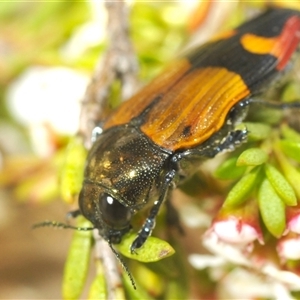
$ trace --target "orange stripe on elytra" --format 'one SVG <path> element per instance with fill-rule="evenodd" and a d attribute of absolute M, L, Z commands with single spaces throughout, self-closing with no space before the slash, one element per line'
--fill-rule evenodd
<path fill-rule="evenodd" d="M 300 40 L 300 18 L 296 16 L 292 16 L 286 23 L 281 32 L 281 34 L 276 37 L 268 37 L 258 36 L 253 34 L 247 33 L 241 37 L 240 41 L 244 49 L 252 53 L 261 55 L 268 54 L 275 56 L 278 60 L 277 70 L 283 70 L 290 58 L 290 57 L 297 47 Z"/>
<path fill-rule="evenodd" d="M 275 56 L 278 58 L 282 50 L 280 46 L 282 47 L 281 43 L 279 43 L 279 37 L 271 38 L 264 37 L 260 36 L 257 36 L 253 34 L 247 33 L 242 36 L 240 40 L 241 44 L 242 44 L 243 48 L 249 52 L 256 54 L 270 54 Z"/>
<path fill-rule="evenodd" d="M 111 115 L 106 121 L 103 126 L 104 129 L 114 126 L 127 123 L 133 118 L 138 116 L 146 107 L 154 101 L 156 97 L 162 96 L 166 94 L 176 83 L 191 68 L 190 62 L 186 59 L 181 59 L 174 62 L 164 69 L 164 71 L 149 84 L 144 87 L 136 94 L 128 100 L 120 105 Z"/>
<path fill-rule="evenodd" d="M 202 143 L 210 137 L 222 127 L 229 111 L 236 103 L 250 94 L 248 88 L 239 75 L 224 68 L 212 67 L 208 67 L 200 69 L 196 69 L 175 86 L 172 95 L 172 101 L 167 106 L 163 106 L 164 98 L 159 108 L 161 109 L 160 114 L 152 112 L 147 121 L 141 128 L 144 133 L 153 141 L 157 144 L 165 148 L 172 150 L 197 146 Z M 186 127 L 190 127 L 190 133 L 187 137 L 183 132 Z"/>

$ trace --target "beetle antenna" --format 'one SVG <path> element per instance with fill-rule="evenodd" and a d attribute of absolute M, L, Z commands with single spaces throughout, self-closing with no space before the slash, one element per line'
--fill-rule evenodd
<path fill-rule="evenodd" d="M 45 222 L 38 223 L 33 225 L 32 228 L 34 229 L 42 227 L 53 227 L 67 229 L 72 229 L 80 231 L 87 231 L 92 230 L 95 228 L 93 227 L 78 227 L 63 223 L 55 221 L 43 221 Z"/>
<path fill-rule="evenodd" d="M 53 221 L 43 221 L 45 222 L 38 223 L 33 225 L 32 228 L 34 229 L 42 227 L 53 227 L 67 229 L 72 229 L 80 231 L 87 231 L 95 229 L 94 227 L 78 227 L 67 224 L 61 222 Z M 122 267 L 125 271 L 129 278 L 134 289 L 136 290 L 136 285 L 132 275 L 127 265 L 118 252 L 115 250 L 110 242 L 108 242 L 108 244 L 115 256 L 118 260 Z"/>
<path fill-rule="evenodd" d="M 135 290 L 136 290 L 136 284 L 132 275 L 127 265 L 118 252 L 115 250 L 110 242 L 108 242 L 108 244 L 114 254 L 118 260 L 122 267 L 125 271 L 130 280 L 132 285 Z"/>

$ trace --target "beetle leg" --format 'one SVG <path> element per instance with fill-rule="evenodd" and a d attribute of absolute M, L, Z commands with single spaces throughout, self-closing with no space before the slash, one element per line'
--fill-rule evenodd
<path fill-rule="evenodd" d="M 300 102 L 299 100 L 291 102 L 286 102 L 286 103 L 274 101 L 268 101 L 258 98 L 251 98 L 249 101 L 254 104 L 258 104 L 263 106 L 281 110 L 290 109 L 297 108 L 295 109 L 300 109 Z"/>
<path fill-rule="evenodd" d="M 229 133 L 221 143 L 216 147 L 212 149 L 212 155 L 215 156 L 219 153 L 225 151 L 231 151 L 235 150 L 235 148 L 247 140 L 248 132 L 248 131 L 245 127 L 244 129 L 234 130 L 229 132 Z"/>
<path fill-rule="evenodd" d="M 299 116 L 300 110 L 300 102 L 299 100 L 291 102 L 284 103 L 275 101 L 265 101 L 259 98 L 253 98 L 255 99 L 251 99 L 254 106 L 264 106 L 267 108 L 279 110 L 283 111 L 283 115 L 285 120 L 289 126 L 299 132 L 300 128 Z"/>
<path fill-rule="evenodd" d="M 211 158 L 215 157 L 219 153 L 225 151 L 232 151 L 238 146 L 247 140 L 248 132 L 246 128 L 242 129 L 238 129 L 229 131 L 227 135 L 224 136 L 222 132 L 221 132 L 211 139 L 205 144 L 198 148 L 191 149 L 187 150 L 180 154 L 181 159 L 185 159 L 189 160 L 191 158 Z"/>
<path fill-rule="evenodd" d="M 154 204 L 151 209 L 149 215 L 143 225 L 136 238 L 131 245 L 130 249 L 131 253 L 136 253 L 135 249 L 139 248 L 145 243 L 147 239 L 151 234 L 151 233 L 155 226 L 155 220 L 160 208 L 166 197 L 169 192 L 170 186 L 171 183 L 176 173 L 176 171 L 174 170 L 170 170 L 172 171 L 168 172 L 165 178 L 161 192 L 160 196 L 157 201 L 154 202 Z"/>
<path fill-rule="evenodd" d="M 247 98 L 234 105 L 233 107 L 230 111 L 227 117 L 225 126 L 233 126 L 242 122 L 248 114 L 249 104 L 252 99 L 253 98 Z"/>

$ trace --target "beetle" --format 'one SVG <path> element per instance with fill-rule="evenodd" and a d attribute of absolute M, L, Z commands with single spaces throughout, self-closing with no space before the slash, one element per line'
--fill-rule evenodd
<path fill-rule="evenodd" d="M 87 158 L 82 189 L 79 195 L 79 203 L 80 213 L 92 223 L 99 233 L 110 245 L 120 243 L 124 235 L 131 230 L 130 222 L 133 216 L 148 204 L 152 204 L 149 214 L 129 249 L 134 252 L 144 244 L 155 226 L 155 219 L 163 203 L 172 189 L 176 187 L 187 177 L 194 173 L 203 160 L 215 157 L 220 152 L 233 149 L 247 140 L 248 129 L 234 129 L 246 117 L 249 106 L 256 104 L 282 109 L 300 106 L 299 101 L 287 104 L 262 100 L 259 96 L 291 69 L 294 55 L 300 42 L 300 12 L 290 9 L 272 8 L 257 17 L 232 30 L 227 32 L 196 48 L 174 62 L 160 75 L 130 99 L 122 104 L 105 120 L 95 129 L 98 133 Z"/>

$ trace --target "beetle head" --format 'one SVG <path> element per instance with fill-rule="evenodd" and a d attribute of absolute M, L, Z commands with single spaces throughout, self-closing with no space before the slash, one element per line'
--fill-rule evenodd
<path fill-rule="evenodd" d="M 99 232 L 102 237 L 112 243 L 116 244 L 120 242 L 123 235 L 131 229 L 130 222 L 132 215 L 131 209 L 123 205 L 115 198 L 109 194 L 107 192 L 104 188 L 94 183 L 85 182 L 79 196 L 79 204 L 82 214 L 90 221 L 94 224 L 95 228 L 99 229 Z"/>

